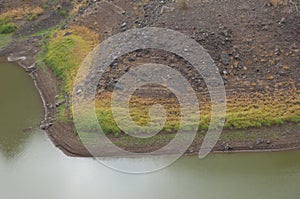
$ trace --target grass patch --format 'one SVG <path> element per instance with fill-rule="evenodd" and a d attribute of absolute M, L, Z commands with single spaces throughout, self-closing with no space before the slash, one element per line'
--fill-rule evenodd
<path fill-rule="evenodd" d="M 89 30 L 88 28 L 79 26 L 73 26 L 67 30 L 53 31 L 49 37 L 49 41 L 45 47 L 45 53 L 43 61 L 51 68 L 59 79 L 63 80 L 63 91 L 70 93 L 72 88 L 74 78 L 81 63 L 88 54 L 95 46 L 98 43 L 99 37 L 97 34 Z"/>
<path fill-rule="evenodd" d="M 294 90 L 286 91 L 285 95 L 277 91 L 271 95 L 262 95 L 258 93 L 256 97 L 248 96 L 243 97 L 239 96 L 235 99 L 229 100 L 227 104 L 227 113 L 224 128 L 229 129 L 243 129 L 251 127 L 257 127 L 268 126 L 276 124 L 280 125 L 286 122 L 300 122 L 300 93 Z M 151 119 L 148 117 L 149 107 L 154 104 L 162 104 L 168 113 L 166 122 L 162 132 L 169 133 L 174 132 L 178 129 L 180 122 L 180 111 L 174 100 L 167 99 L 163 102 L 162 100 L 140 98 L 138 97 L 133 97 L 130 101 L 130 110 L 129 110 L 132 120 L 139 125 L 147 125 Z M 115 121 L 110 107 L 111 103 L 110 98 L 112 93 L 103 93 L 96 102 L 96 111 L 99 122 L 105 133 L 110 134 L 110 133 L 117 134 L 121 133 L 121 129 L 119 129 Z M 202 104 L 200 112 L 200 121 L 196 123 L 192 120 L 185 123 L 181 124 L 184 131 L 188 131 L 199 125 L 199 130 L 206 130 L 210 124 L 210 106 L 207 104 Z M 136 129 L 132 128 L 133 129 L 128 128 L 129 132 L 142 133 L 149 133 L 147 132 L 136 132 Z M 243 138 L 242 134 L 236 136 L 237 137 Z M 157 120 L 161 118 L 153 118 Z M 125 110 L 120 110 L 120 112 Z"/>
<path fill-rule="evenodd" d="M 65 30 L 56 30 L 36 33 L 39 35 L 44 35 L 43 39 L 40 42 L 40 52 L 37 56 L 37 62 L 39 67 L 48 66 L 52 69 L 55 74 L 61 81 L 61 92 L 71 94 L 74 78 L 76 77 L 77 71 L 80 65 L 89 52 L 92 50 L 99 41 L 99 36 L 85 27 L 79 26 L 72 26 Z M 56 118 L 60 121 L 65 122 L 69 122 L 71 117 L 69 108 L 64 106 L 60 106 L 57 111 Z M 89 121 L 84 121 L 84 123 L 89 124 Z"/>
<path fill-rule="evenodd" d="M 9 24 L 1 25 L 0 26 L 0 34 L 7 34 L 12 33 L 18 28 L 12 23 L 7 23 Z"/>
<path fill-rule="evenodd" d="M 34 20 L 35 19 L 42 14 L 44 10 L 42 8 L 38 7 L 25 7 L 23 8 L 17 8 L 0 14 L 0 34 L 7 34 L 12 33 L 16 31 L 17 27 L 14 23 L 15 21 L 24 19 L 24 18 L 28 21 Z"/>
<path fill-rule="evenodd" d="M 3 13 L 0 16 L 0 23 L 7 23 L 12 22 L 17 20 L 21 20 L 25 18 L 25 19 L 29 19 L 33 20 L 35 19 L 43 13 L 45 11 L 40 7 L 26 7 L 25 5 L 25 7 L 13 9 Z"/>

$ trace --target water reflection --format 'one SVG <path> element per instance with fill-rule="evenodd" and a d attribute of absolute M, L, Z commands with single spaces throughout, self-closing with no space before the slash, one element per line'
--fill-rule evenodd
<path fill-rule="evenodd" d="M 29 139 L 32 133 L 31 133 L 38 124 L 38 119 L 41 118 L 42 113 L 41 104 L 37 92 L 36 92 L 32 81 L 28 75 L 18 66 L 14 64 L 2 63 L 0 66 L 0 150 L 5 157 L 10 159 L 22 151 L 24 143 Z"/>

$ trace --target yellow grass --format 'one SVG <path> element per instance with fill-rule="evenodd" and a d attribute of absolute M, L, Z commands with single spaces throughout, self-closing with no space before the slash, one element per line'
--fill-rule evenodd
<path fill-rule="evenodd" d="M 12 22 L 12 21 L 24 19 L 24 17 L 30 16 L 34 18 L 40 15 L 44 12 L 43 8 L 39 7 L 28 7 L 24 6 L 26 7 L 18 8 L 11 10 L 5 12 L 0 15 L 0 21 Z"/>
<path fill-rule="evenodd" d="M 45 60 L 46 64 L 50 66 L 58 77 L 62 79 L 64 83 L 63 88 L 66 92 L 71 92 L 74 78 L 81 63 L 91 50 L 98 44 L 99 40 L 98 34 L 92 31 L 85 27 L 73 25 L 69 29 L 57 31 L 54 32 L 51 37 L 47 47 L 47 51 L 45 56 Z M 65 36 L 67 32 L 71 35 Z"/>

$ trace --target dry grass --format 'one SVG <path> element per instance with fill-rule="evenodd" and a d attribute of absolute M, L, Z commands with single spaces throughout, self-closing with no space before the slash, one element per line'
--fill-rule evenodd
<path fill-rule="evenodd" d="M 79 10 L 79 8 L 88 4 L 88 0 L 78 1 L 79 0 L 74 0 L 73 2 L 72 0 L 73 8 L 70 12 L 70 14 L 69 12 L 70 16 L 73 16 L 77 14 Z"/>
<path fill-rule="evenodd" d="M 291 0 L 270 0 L 270 3 L 275 7 L 279 7 L 277 6 L 285 5 L 283 6 L 289 5 L 290 1 Z"/>
<path fill-rule="evenodd" d="M 39 16 L 44 12 L 43 8 L 39 7 L 21 7 L 23 8 L 18 8 L 5 12 L 0 15 L 0 21 L 2 21 L 6 22 L 6 23 L 24 19 L 24 18 L 29 16 L 33 19 Z"/>
<path fill-rule="evenodd" d="M 245 94 L 229 98 L 227 104 L 227 113 L 226 117 L 225 128 L 243 129 L 243 128 L 267 126 L 275 124 L 282 124 L 285 122 L 298 122 L 300 119 L 300 92 L 294 88 L 289 89 L 284 92 L 277 90 L 271 94 L 265 94 L 263 95 L 259 93 Z M 129 111 L 133 120 L 137 125 L 146 125 L 150 120 L 148 114 L 150 106 L 154 104 L 162 104 L 167 112 L 167 119 L 164 128 L 164 132 L 174 132 L 178 128 L 180 120 L 180 110 L 178 105 L 174 99 L 169 99 L 165 100 L 161 99 L 147 99 L 134 96 L 130 100 L 130 109 Z M 113 118 L 112 112 L 110 107 L 111 103 L 110 99 L 111 93 L 102 93 L 96 103 L 96 112 L 101 126 L 106 133 L 120 133 L 121 131 L 117 126 Z M 187 131 L 198 124 L 201 129 L 207 129 L 210 122 L 210 104 L 202 103 L 200 113 L 200 121 L 196 124 L 194 122 L 183 124 L 183 129 Z M 136 129 L 132 129 L 133 132 Z"/>

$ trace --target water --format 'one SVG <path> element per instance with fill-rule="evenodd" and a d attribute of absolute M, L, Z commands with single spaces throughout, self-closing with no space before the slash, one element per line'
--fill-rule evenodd
<path fill-rule="evenodd" d="M 300 152 L 293 152 L 249 154 L 224 154 L 212 155 L 204 160 L 200 160 L 196 157 L 185 157 L 167 168 L 155 173 L 144 175 L 131 175 L 117 172 L 106 167 L 91 159 L 71 158 L 66 156 L 56 149 L 44 133 L 36 128 L 43 113 L 38 95 L 29 77 L 18 67 L 12 64 L 0 64 L 0 90 L 1 94 L 0 103 L 0 199 L 11 199 L 100 199 L 104 198 L 115 199 L 119 198 L 132 199 L 150 198 L 167 199 L 214 199 L 218 198 L 225 199 L 280 199 L 285 198 L 298 199 L 300 194 Z M 132 159 L 117 159 L 121 164 L 125 164 Z M 33 127 L 33 132 L 22 131 L 29 127 Z"/>

